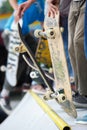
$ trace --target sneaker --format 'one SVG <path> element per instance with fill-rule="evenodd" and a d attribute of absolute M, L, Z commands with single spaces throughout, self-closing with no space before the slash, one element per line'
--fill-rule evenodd
<path fill-rule="evenodd" d="M 87 108 L 87 97 L 86 97 L 82 95 L 81 96 L 78 92 L 76 93 L 72 96 L 74 105 L 79 108 Z"/>
<path fill-rule="evenodd" d="M 10 107 L 10 102 L 9 97 L 1 97 L 0 95 L 0 105 L 3 111 L 8 115 L 10 115 L 12 110 L 11 105 Z"/>
<path fill-rule="evenodd" d="M 78 118 L 76 119 L 76 123 L 81 124 L 87 124 L 87 115 L 84 116 L 80 118 Z"/>

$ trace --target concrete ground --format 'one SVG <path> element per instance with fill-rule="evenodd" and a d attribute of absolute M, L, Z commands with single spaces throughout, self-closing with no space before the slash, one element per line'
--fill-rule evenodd
<path fill-rule="evenodd" d="M 0 126 L 0 130 L 16 130 L 14 129 L 18 130 L 20 129 L 23 130 L 49 130 L 47 129 L 52 130 L 59 130 L 59 129 L 46 113 L 45 113 L 30 94 L 29 92 L 25 94 L 22 94 L 16 95 L 16 99 L 15 96 L 12 96 L 11 104 L 14 109 L 12 113 Z M 56 100 L 50 100 L 52 101 L 47 101 L 47 103 L 61 118 L 70 126 L 72 130 L 87 130 L 87 125 L 80 125 L 75 123 L 75 119 L 74 119 L 66 114 L 61 108 L 55 101 Z M 78 117 L 80 117 L 86 114 L 87 114 L 87 109 L 77 109 Z"/>

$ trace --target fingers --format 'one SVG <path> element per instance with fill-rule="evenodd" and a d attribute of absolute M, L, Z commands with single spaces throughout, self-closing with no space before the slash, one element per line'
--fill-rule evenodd
<path fill-rule="evenodd" d="M 20 19 L 24 14 L 24 10 L 22 9 L 25 9 L 21 7 L 23 6 L 19 6 L 18 9 L 15 14 L 15 22 L 18 22 Z"/>
<path fill-rule="evenodd" d="M 58 12 L 58 8 L 52 4 L 50 4 L 48 8 L 48 16 L 50 16 L 55 17 L 55 16 Z"/>

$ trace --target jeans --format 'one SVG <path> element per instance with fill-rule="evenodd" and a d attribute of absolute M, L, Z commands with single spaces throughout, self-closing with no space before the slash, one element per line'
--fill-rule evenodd
<path fill-rule="evenodd" d="M 62 33 L 64 44 L 64 46 L 66 57 L 68 68 L 70 78 L 71 77 L 73 77 L 73 72 L 70 60 L 68 49 L 68 17 L 66 16 L 62 16 L 59 18 L 61 18 L 60 22 L 61 20 L 60 27 L 61 25 L 64 29 L 64 32 Z"/>
<path fill-rule="evenodd" d="M 71 60 L 72 66 L 73 66 L 75 81 L 77 89 L 78 90 L 80 94 L 85 95 L 87 95 L 87 61 L 85 56 L 84 47 L 84 22 L 85 6 L 85 2 L 81 6 L 81 1 L 77 2 L 72 1 L 70 6 L 69 17 L 68 22 L 69 42 L 69 52 Z"/>
<path fill-rule="evenodd" d="M 84 28 L 84 47 L 86 59 L 87 59 L 87 0 L 86 1 L 86 6 L 85 11 L 85 15 Z"/>

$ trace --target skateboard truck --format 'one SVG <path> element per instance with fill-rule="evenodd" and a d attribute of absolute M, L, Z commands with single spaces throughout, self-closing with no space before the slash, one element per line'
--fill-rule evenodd
<path fill-rule="evenodd" d="M 44 32 L 43 31 L 39 29 L 35 30 L 34 35 L 36 36 L 34 37 L 40 38 L 41 37 L 48 38 L 46 37 L 53 38 L 55 37 L 55 32 L 53 28 L 50 28 L 50 29 Z"/>
<path fill-rule="evenodd" d="M 41 30 L 42 29 L 38 29 L 34 31 L 34 36 L 38 38 L 42 37 L 43 38 L 47 39 L 47 37 L 46 33 Z"/>
<path fill-rule="evenodd" d="M 40 77 L 39 76 L 37 71 L 32 71 L 30 74 L 30 76 L 32 79 Z"/>
<path fill-rule="evenodd" d="M 46 100 L 53 99 L 58 99 L 58 102 L 61 103 L 65 102 L 66 101 L 66 97 L 64 93 L 64 89 L 56 90 L 58 91 L 52 92 L 52 91 L 48 89 L 46 94 L 45 94 L 43 98 Z"/>
<path fill-rule="evenodd" d="M 18 45 L 14 47 L 14 51 L 21 53 L 27 52 L 26 51 L 26 49 L 23 44 L 19 45 Z"/>
<path fill-rule="evenodd" d="M 35 30 L 34 35 L 34 36 L 38 38 L 42 37 L 47 39 L 47 37 L 53 39 L 55 38 L 56 32 L 55 34 L 55 29 L 51 28 L 47 29 L 49 30 L 43 32 L 41 29 L 39 29 Z M 61 27 L 60 30 L 62 33 L 64 31 L 63 27 Z"/>

